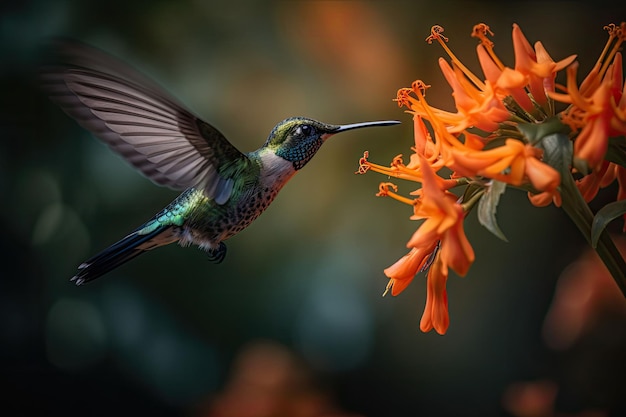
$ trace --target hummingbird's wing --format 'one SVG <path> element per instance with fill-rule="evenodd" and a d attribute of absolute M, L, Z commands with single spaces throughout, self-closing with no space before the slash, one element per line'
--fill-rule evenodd
<path fill-rule="evenodd" d="M 76 42 L 54 41 L 49 50 L 53 55 L 54 64 L 43 67 L 41 73 L 43 87 L 54 101 L 82 126 L 90 131 L 155 183 L 179 190 L 194 186 L 204 188 L 206 196 L 213 199 L 219 204 L 224 204 L 231 195 L 236 175 L 248 169 L 257 169 L 249 158 L 233 146 L 216 128 L 200 119 L 155 83 L 120 61 L 94 48 Z"/>

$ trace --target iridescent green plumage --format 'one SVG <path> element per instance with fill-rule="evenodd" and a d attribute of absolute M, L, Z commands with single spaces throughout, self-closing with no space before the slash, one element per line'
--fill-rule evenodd
<path fill-rule="evenodd" d="M 331 125 L 302 117 L 289 118 L 276 125 L 263 146 L 255 151 L 245 154 L 236 149 L 216 128 L 202 120 L 152 82 L 110 56 L 81 44 L 57 42 L 50 47 L 55 57 L 54 63 L 42 69 L 42 82 L 50 97 L 66 112 L 155 183 L 183 191 L 181 195 L 151 219 L 127 236 L 79 266 L 79 271 L 72 279 L 78 284 L 93 280 L 142 253 L 176 241 L 183 245 L 196 244 L 206 251 L 211 259 L 219 263 L 225 255 L 226 247 L 223 241 L 244 229 L 266 209 L 289 179 L 312 158 L 326 139 L 336 133 L 369 126 L 384 126 L 399 123 L 394 121 L 371 122 L 347 125 Z"/>

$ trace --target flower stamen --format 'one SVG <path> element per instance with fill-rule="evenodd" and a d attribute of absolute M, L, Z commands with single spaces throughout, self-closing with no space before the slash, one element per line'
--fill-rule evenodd
<path fill-rule="evenodd" d="M 441 25 L 436 25 L 431 28 L 431 35 L 425 39 L 431 45 L 433 40 L 437 40 L 456 66 L 473 82 L 475 86 L 484 91 L 485 86 L 483 82 L 470 71 L 456 56 L 446 44 L 448 38 L 442 35 L 444 29 Z"/>
<path fill-rule="evenodd" d="M 492 59 L 494 63 L 498 66 L 500 70 L 504 70 L 505 66 L 499 59 L 493 50 L 494 43 L 489 39 L 488 40 L 487 35 L 494 36 L 494 33 L 490 30 L 489 26 L 484 23 L 479 23 L 473 27 L 471 36 L 479 39 L 481 43 Z"/>
<path fill-rule="evenodd" d="M 369 153 L 368 151 L 364 151 L 363 155 L 359 160 L 359 167 L 355 174 L 360 174 L 362 175 L 366 173 L 370 168 L 369 162 L 368 161 Z"/>
<path fill-rule="evenodd" d="M 405 197 L 401 196 L 402 195 L 397 194 L 398 189 L 397 185 L 390 182 L 384 182 L 379 184 L 379 192 L 375 195 L 378 197 L 390 197 L 398 201 L 411 206 L 415 206 L 418 200 Z M 391 188 L 394 191 L 390 191 Z"/>

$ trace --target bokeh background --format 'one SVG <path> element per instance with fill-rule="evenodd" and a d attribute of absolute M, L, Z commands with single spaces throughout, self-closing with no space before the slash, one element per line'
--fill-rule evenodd
<path fill-rule="evenodd" d="M 599 2 L 293 1 L 23 0 L 0 5 L 0 257 L 0 415 L 108 416 L 113 415 L 266 417 L 273 416 L 483 416 L 626 416 L 626 317 L 624 301 L 586 250 L 579 233 L 557 208 L 533 208 L 522 193 L 507 192 L 497 214 L 509 242 L 505 244 L 480 227 L 472 214 L 465 229 L 478 257 L 467 277 L 451 276 L 448 284 L 451 324 L 446 336 L 418 331 L 425 298 L 425 280 L 420 276 L 400 297 L 380 297 L 387 282 L 381 271 L 406 252 L 405 244 L 417 226 L 408 207 L 374 196 L 382 176 L 353 174 L 365 149 L 374 161 L 386 164 L 398 153 L 409 154 L 413 136 L 410 118 L 392 101 L 397 89 L 419 78 L 432 85 L 428 98 L 433 105 L 452 109 L 453 101 L 436 63 L 443 50 L 424 41 L 432 24 L 444 25 L 451 46 L 470 68 L 479 72 L 470 31 L 475 23 L 486 22 L 495 33 L 496 50 L 506 64 L 513 65 L 510 25 L 518 22 L 531 42 L 541 40 L 556 60 L 577 53 L 583 71 L 590 69 L 605 44 L 604 24 L 626 20 L 624 9 Z M 135 228 L 174 198 L 177 193 L 151 184 L 65 115 L 40 93 L 35 76 L 42 41 L 51 36 L 67 36 L 98 46 L 144 71 L 226 135 L 242 152 L 256 149 L 279 120 L 301 114 L 334 124 L 393 118 L 406 122 L 398 127 L 357 131 L 333 138 L 281 193 L 270 209 L 245 231 L 229 241 L 229 253 L 223 264 L 213 266 L 197 248 L 166 247 L 140 257 L 88 286 L 76 287 L 68 282 L 78 264 Z M 610 188 L 599 198 L 615 198 Z M 399 184 L 407 194 L 412 184 Z"/>

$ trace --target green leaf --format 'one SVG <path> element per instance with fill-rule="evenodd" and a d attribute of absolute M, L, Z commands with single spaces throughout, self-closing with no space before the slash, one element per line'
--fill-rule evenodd
<path fill-rule="evenodd" d="M 473 183 L 468 184 L 468 185 L 465 190 L 462 197 L 462 201 L 465 202 L 470 201 L 478 192 L 482 192 L 484 188 L 485 187 L 481 184 L 473 182 Z"/>
<path fill-rule="evenodd" d="M 623 167 L 626 167 L 626 137 L 622 137 L 612 138 L 609 139 L 609 144 L 606 155 L 605 154 L 605 159 L 609 161 L 617 164 Z"/>
<path fill-rule="evenodd" d="M 509 242 L 498 225 L 496 219 L 497 206 L 501 195 L 505 192 L 507 184 L 503 182 L 493 180 L 480 200 L 478 206 L 478 210 L 477 214 L 479 222 L 488 230 L 497 237 L 506 242 Z"/>
<path fill-rule="evenodd" d="M 557 170 L 560 174 L 563 182 L 566 177 L 571 177 L 570 166 L 572 162 L 573 146 L 567 135 L 560 133 L 553 133 L 542 138 L 539 144 L 544 150 L 543 161 Z"/>
<path fill-rule="evenodd" d="M 600 236 L 608 224 L 615 219 L 625 214 L 626 214 L 626 200 L 619 201 L 608 204 L 599 210 L 593 219 L 591 230 L 591 243 L 592 247 L 596 248 Z"/>
<path fill-rule="evenodd" d="M 570 131 L 569 127 L 561 122 L 558 117 L 553 117 L 548 119 L 547 119 L 540 123 L 518 123 L 517 128 L 527 139 L 533 145 L 540 141 L 546 137 L 555 134 L 566 134 Z"/>
<path fill-rule="evenodd" d="M 494 149 L 505 145 L 507 139 L 510 139 L 507 137 L 498 137 L 494 139 L 492 139 L 484 146 L 483 150 L 485 150 Z"/>

